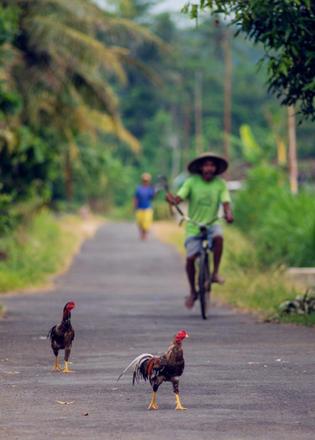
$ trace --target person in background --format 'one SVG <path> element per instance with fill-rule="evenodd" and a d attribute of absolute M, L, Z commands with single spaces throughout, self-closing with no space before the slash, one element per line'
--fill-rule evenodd
<path fill-rule="evenodd" d="M 146 240 L 153 220 L 153 216 L 152 201 L 154 197 L 155 193 L 154 188 L 151 184 L 152 179 L 150 173 L 144 172 L 141 177 L 141 184 L 137 186 L 134 196 L 134 205 L 136 220 L 139 230 L 141 240 Z"/>

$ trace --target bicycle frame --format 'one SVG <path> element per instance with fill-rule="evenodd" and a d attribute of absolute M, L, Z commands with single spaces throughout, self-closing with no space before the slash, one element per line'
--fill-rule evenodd
<path fill-rule="evenodd" d="M 174 205 L 181 217 L 180 225 L 184 221 L 190 222 L 198 227 L 200 232 L 199 236 L 201 240 L 202 248 L 199 257 L 198 285 L 198 294 L 200 302 L 201 310 L 201 315 L 204 320 L 207 319 L 208 305 L 210 301 L 211 283 L 211 276 L 209 264 L 210 264 L 209 253 L 208 227 L 212 224 L 218 219 L 217 217 L 208 223 L 206 224 L 201 224 L 195 221 L 184 215 L 183 211 L 176 205 Z"/>
<path fill-rule="evenodd" d="M 209 243 L 208 238 L 208 234 L 207 227 L 205 226 L 200 226 L 199 231 L 200 229 L 200 237 L 202 244 L 202 248 L 204 249 L 208 249 L 208 245 Z"/>

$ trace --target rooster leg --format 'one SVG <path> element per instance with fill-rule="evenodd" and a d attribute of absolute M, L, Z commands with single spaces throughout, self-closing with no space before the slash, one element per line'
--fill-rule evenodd
<path fill-rule="evenodd" d="M 149 410 L 156 410 L 158 409 L 157 398 L 157 392 L 155 391 L 153 391 L 151 401 L 148 407 Z"/>
<path fill-rule="evenodd" d="M 180 400 L 179 393 L 177 393 L 176 395 L 175 393 L 176 401 L 176 408 L 174 409 L 179 410 L 186 410 L 187 408 L 183 406 Z"/>
<path fill-rule="evenodd" d="M 162 376 L 161 376 L 154 379 L 151 384 L 153 389 L 152 397 L 148 409 L 152 410 L 156 410 L 158 409 L 157 398 L 157 392 L 159 387 L 163 381 L 164 380 Z"/>
<path fill-rule="evenodd" d="M 65 359 L 63 373 L 70 373 L 73 371 L 69 369 L 68 363 L 70 355 L 70 353 L 71 349 L 67 348 L 65 350 Z"/>
<path fill-rule="evenodd" d="M 61 371 L 62 369 L 59 362 L 58 355 L 56 355 L 55 360 L 54 366 L 53 367 L 53 371 Z"/>
<path fill-rule="evenodd" d="M 65 373 L 72 373 L 73 371 L 74 370 L 70 370 L 68 365 L 68 361 L 65 361 L 64 369 L 62 370 L 64 374 Z"/>
<path fill-rule="evenodd" d="M 179 395 L 179 383 L 178 379 L 174 378 L 172 378 L 171 381 L 173 385 L 173 389 L 175 394 L 176 402 L 176 410 L 186 410 L 186 409 L 182 404 Z"/>

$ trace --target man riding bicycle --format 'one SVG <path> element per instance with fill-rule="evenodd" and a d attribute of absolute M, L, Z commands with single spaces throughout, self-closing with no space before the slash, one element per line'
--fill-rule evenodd
<path fill-rule="evenodd" d="M 229 223 L 233 223 L 233 218 L 230 195 L 225 180 L 219 177 L 228 167 L 228 163 L 225 159 L 210 153 L 205 153 L 190 162 L 187 168 L 191 175 L 184 183 L 175 196 L 169 192 L 165 198 L 171 205 L 176 205 L 184 200 L 188 200 L 188 216 L 196 223 L 206 224 L 216 219 L 211 226 L 208 227 L 208 237 L 209 245 L 213 253 L 213 267 L 212 282 L 222 284 L 224 283 L 224 279 L 219 275 L 219 270 L 223 249 L 223 232 L 217 218 L 221 204 L 223 205 L 224 215 L 225 220 Z M 186 236 L 185 245 L 187 254 L 186 263 L 186 270 L 190 288 L 190 294 L 186 299 L 186 304 L 187 308 L 192 308 L 197 297 L 195 282 L 195 261 L 200 252 L 202 243 L 199 234 L 199 227 L 189 221 L 186 225 Z"/>

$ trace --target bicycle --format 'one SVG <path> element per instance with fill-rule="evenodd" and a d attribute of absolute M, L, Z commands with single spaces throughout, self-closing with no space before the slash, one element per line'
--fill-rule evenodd
<path fill-rule="evenodd" d="M 189 222 L 197 226 L 200 232 L 199 236 L 202 244 L 200 254 L 198 257 L 198 266 L 197 270 L 198 274 L 198 285 L 197 294 L 199 299 L 202 319 L 206 320 L 207 318 L 210 301 L 212 278 L 209 254 L 208 227 L 212 225 L 218 218 L 217 217 L 205 224 L 199 223 L 186 216 L 179 206 L 175 204 L 174 206 L 181 218 L 179 225 L 180 225 L 185 221 Z M 166 178 L 162 176 L 159 179 L 160 183 L 166 192 L 169 192 L 169 187 Z"/>
<path fill-rule="evenodd" d="M 210 302 L 212 279 L 211 266 L 210 264 L 211 260 L 209 256 L 210 250 L 209 246 L 208 233 L 208 228 L 219 218 L 216 218 L 206 224 L 202 224 L 197 222 L 193 220 L 189 217 L 185 215 L 178 205 L 174 205 L 176 210 L 181 216 L 180 226 L 184 221 L 189 222 L 199 227 L 199 237 L 201 241 L 201 250 L 197 260 L 198 268 L 197 266 L 198 279 L 198 283 L 197 296 L 199 299 L 202 319 L 206 320 L 207 318 Z"/>

